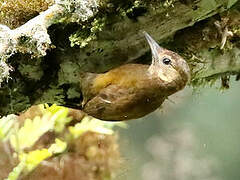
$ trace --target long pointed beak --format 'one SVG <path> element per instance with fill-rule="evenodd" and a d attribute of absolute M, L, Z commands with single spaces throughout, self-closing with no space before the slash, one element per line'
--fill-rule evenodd
<path fill-rule="evenodd" d="M 148 43 L 150 46 L 153 58 L 156 59 L 158 59 L 158 56 L 160 55 L 157 55 L 163 51 L 163 48 L 159 46 L 157 42 L 146 32 L 144 31 L 143 33 L 148 42 Z"/>

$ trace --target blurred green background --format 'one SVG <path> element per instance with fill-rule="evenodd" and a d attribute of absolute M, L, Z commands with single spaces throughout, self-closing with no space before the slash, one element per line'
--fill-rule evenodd
<path fill-rule="evenodd" d="M 119 129 L 119 136 L 124 162 L 115 180 L 136 180 L 203 180 L 235 180 L 240 179 L 240 101 L 240 82 L 231 79 L 230 89 L 222 91 L 217 87 L 221 86 L 217 82 L 216 87 L 201 87 L 194 93 L 190 87 L 171 97 L 166 101 L 161 109 L 141 119 L 126 122 L 129 126 L 128 129 Z"/>

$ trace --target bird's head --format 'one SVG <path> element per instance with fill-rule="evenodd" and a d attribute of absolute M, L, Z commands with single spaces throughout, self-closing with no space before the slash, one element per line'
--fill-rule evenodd
<path fill-rule="evenodd" d="M 148 33 L 144 32 L 144 34 L 150 46 L 152 54 L 152 63 L 149 68 L 149 72 L 151 75 L 158 76 L 160 79 L 168 84 L 175 84 L 178 86 L 178 90 L 183 88 L 189 80 L 190 78 L 190 71 L 189 67 L 187 63 L 181 56 L 176 53 L 169 50 L 163 48 L 158 45 L 158 44 Z"/>

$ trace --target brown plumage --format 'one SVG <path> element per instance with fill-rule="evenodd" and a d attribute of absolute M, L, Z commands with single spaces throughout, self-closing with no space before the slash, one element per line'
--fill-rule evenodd
<path fill-rule="evenodd" d="M 81 77 L 81 88 L 83 96 L 83 111 L 92 116 L 104 120 L 126 120 L 140 118 L 152 112 L 159 107 L 168 96 L 184 88 L 190 76 L 189 68 L 185 60 L 177 54 L 161 47 L 145 32 L 145 36 L 151 48 L 152 54 L 152 65 L 132 64 L 126 64 L 102 74 L 86 73 Z"/>

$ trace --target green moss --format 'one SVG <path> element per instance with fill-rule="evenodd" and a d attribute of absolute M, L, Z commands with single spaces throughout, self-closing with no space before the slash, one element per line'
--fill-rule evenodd
<path fill-rule="evenodd" d="M 136 0 L 136 1 L 127 0 L 123 2 L 121 1 L 110 1 L 102 3 L 100 1 L 102 13 L 101 11 L 93 20 L 86 24 L 82 24 L 81 29 L 72 34 L 69 38 L 72 47 L 76 45 L 80 47 L 81 48 L 86 47 L 89 43 L 90 42 L 96 40 L 97 38 L 98 33 L 102 31 L 104 28 L 106 24 L 111 24 L 113 20 L 114 21 L 120 20 L 119 17 L 129 18 L 131 19 L 135 19 L 139 16 L 143 15 L 146 11 L 147 10 L 143 7 L 146 5 L 146 2 Z M 103 9 L 104 5 L 107 9 Z"/>
<path fill-rule="evenodd" d="M 238 25 L 236 25 L 232 27 L 231 30 L 233 32 L 234 36 L 238 36 L 236 37 L 240 38 L 240 26 Z"/>
<path fill-rule="evenodd" d="M 71 43 L 71 45 L 72 47 L 76 45 L 77 45 L 81 48 L 86 47 L 84 46 L 88 45 L 89 42 L 96 39 L 96 35 L 95 34 L 91 34 L 85 37 L 84 36 L 82 31 L 80 30 L 70 36 L 69 39 Z"/>
<path fill-rule="evenodd" d="M 69 90 L 68 88 L 67 94 L 67 98 L 69 99 L 78 98 L 82 95 L 77 91 L 75 90 L 77 89 L 71 88 Z"/>
<path fill-rule="evenodd" d="M 44 73 L 43 70 L 39 64 L 34 65 L 26 64 L 20 64 L 20 67 L 19 65 L 18 69 L 23 76 L 29 79 L 34 80 L 40 80 Z"/>
<path fill-rule="evenodd" d="M 208 86 L 212 87 L 220 78 L 220 76 L 210 76 L 212 77 L 200 78 L 194 79 L 191 81 L 191 85 L 193 88 L 193 89 L 197 90 L 202 88 Z"/>
<path fill-rule="evenodd" d="M 229 8 L 233 6 L 238 0 L 229 0 L 227 6 L 227 8 Z"/>
<path fill-rule="evenodd" d="M 176 0 L 165 0 L 164 4 L 162 5 L 167 8 L 170 7 L 174 7 L 174 2 L 176 2 Z"/>
<path fill-rule="evenodd" d="M 137 1 L 133 1 L 135 2 L 131 3 L 130 2 L 131 6 L 127 8 L 125 7 L 124 9 L 124 7 L 119 10 L 121 16 L 127 16 L 127 14 L 132 13 L 133 13 L 133 11 L 139 8 L 144 2 L 136 0 Z"/>
<path fill-rule="evenodd" d="M 75 32 L 74 34 L 70 35 L 69 39 L 71 43 L 71 46 L 77 45 L 81 48 L 85 47 L 89 42 L 96 39 L 97 37 L 97 33 L 102 31 L 105 24 L 106 18 L 94 18 L 90 26 L 87 26 L 83 25 L 82 28 Z"/>
<path fill-rule="evenodd" d="M 229 72 L 225 72 L 216 74 L 206 77 L 199 78 L 193 79 L 191 81 L 191 85 L 195 91 L 197 91 L 205 87 L 215 87 L 220 90 L 225 90 L 230 88 L 230 82 L 234 80 L 234 78 L 233 76 L 238 76 L 239 72 L 231 71 L 227 71 Z M 238 80 L 237 77 L 235 80 Z"/>
<path fill-rule="evenodd" d="M 62 88 L 52 85 L 50 85 L 50 88 L 48 90 L 44 91 L 40 98 L 38 98 L 38 100 L 34 103 L 37 104 L 38 104 L 42 102 L 49 103 L 53 104 L 57 102 L 60 104 L 64 104 L 65 100 L 64 102 L 65 95 L 64 97 L 64 92 Z"/>
<path fill-rule="evenodd" d="M 60 64 L 60 71 L 58 73 L 58 81 L 59 85 L 75 83 L 79 82 L 79 75 L 81 71 L 79 65 L 77 63 L 69 61 L 64 61 L 64 62 Z"/>
<path fill-rule="evenodd" d="M 19 112 L 23 111 L 26 107 L 30 107 L 31 105 L 30 101 L 28 96 L 25 96 L 23 92 L 22 93 L 23 88 L 21 83 L 19 82 L 18 82 L 13 86 L 14 85 L 9 86 L 13 89 L 8 88 L 10 87 L 0 89 L 1 98 L 0 105 L 0 114 L 3 115 L 11 114 L 16 112 L 16 109 L 18 113 Z"/>

